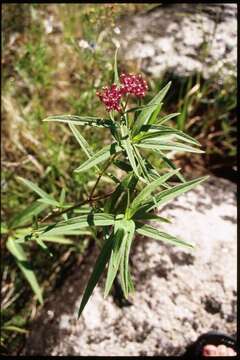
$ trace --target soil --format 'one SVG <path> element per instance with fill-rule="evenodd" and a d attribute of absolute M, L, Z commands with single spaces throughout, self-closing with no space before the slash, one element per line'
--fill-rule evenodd
<path fill-rule="evenodd" d="M 73 272 L 66 280 L 63 286 L 56 291 L 45 304 L 39 316 L 33 323 L 24 351 L 24 355 L 51 355 L 144 356 L 166 356 L 183 354 L 187 346 L 205 331 L 217 330 L 236 337 L 236 202 L 236 185 L 228 181 L 211 176 L 206 182 L 171 202 L 158 212 L 172 219 L 173 224 L 164 224 L 161 229 L 195 244 L 195 249 L 190 251 L 158 241 L 140 237 L 136 238 L 131 253 L 131 268 L 136 290 L 127 306 L 118 306 L 112 295 L 103 300 L 103 281 L 96 288 L 80 319 L 77 321 L 77 312 L 84 287 L 93 267 L 98 251 L 96 247 L 79 267 L 75 268 Z"/>

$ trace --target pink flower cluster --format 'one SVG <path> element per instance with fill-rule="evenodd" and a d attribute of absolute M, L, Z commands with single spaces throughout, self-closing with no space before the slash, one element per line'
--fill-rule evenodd
<path fill-rule="evenodd" d="M 143 97 L 145 96 L 145 92 L 148 90 L 148 86 L 146 81 L 144 80 L 140 74 L 139 75 L 129 74 L 121 74 L 120 79 L 120 80 L 123 85 L 123 89 L 125 93 L 133 94 L 134 95 L 138 97 Z"/>
<path fill-rule="evenodd" d="M 120 100 L 122 96 L 122 92 L 121 88 L 119 89 L 116 84 L 113 84 L 109 87 L 104 87 L 102 88 L 102 92 L 97 91 L 96 94 L 104 104 L 106 107 L 107 111 L 114 110 L 118 111 L 119 112 L 121 111 L 120 102 Z"/>
<path fill-rule="evenodd" d="M 128 94 L 132 94 L 138 97 L 144 97 L 147 90 L 148 90 L 148 86 L 146 82 L 141 75 L 127 74 L 120 74 L 120 81 L 122 85 L 118 88 L 116 84 L 112 84 L 111 86 L 102 88 L 102 92 L 97 91 L 96 94 L 104 104 L 106 107 L 107 111 L 115 110 L 119 112 L 121 111 L 120 101 L 122 96 Z"/>

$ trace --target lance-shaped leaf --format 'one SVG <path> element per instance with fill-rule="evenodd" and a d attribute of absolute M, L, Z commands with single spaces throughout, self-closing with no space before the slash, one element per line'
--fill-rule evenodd
<path fill-rule="evenodd" d="M 177 169 L 177 170 L 170 171 L 170 172 L 160 177 L 152 182 L 143 189 L 135 198 L 132 202 L 132 203 L 129 209 L 128 210 L 128 216 L 131 218 L 138 209 L 139 205 L 141 204 L 148 199 L 152 192 L 156 190 L 159 186 L 163 184 L 170 178 L 176 174 L 181 169 Z"/>
<path fill-rule="evenodd" d="M 87 125 L 95 127 L 102 127 L 109 128 L 113 127 L 118 126 L 118 125 L 114 123 L 111 119 L 107 119 L 103 118 L 86 116 L 68 115 L 53 115 L 55 116 L 50 116 L 44 119 L 43 121 L 50 122 L 59 122 L 76 125 Z"/>
<path fill-rule="evenodd" d="M 191 248 L 195 247 L 193 245 L 184 241 L 159 230 L 149 225 L 148 225 L 137 223 L 137 226 L 136 231 L 140 234 L 144 236 L 152 238 L 158 240 L 171 243 L 172 244 L 186 247 Z"/>
<path fill-rule="evenodd" d="M 155 121 L 155 124 L 161 125 L 168 121 L 169 120 L 179 115 L 181 113 L 171 113 L 173 114 L 169 114 L 165 116 L 164 116 L 161 118 Z"/>
<path fill-rule="evenodd" d="M 114 233 L 112 233 L 111 236 L 106 239 L 103 246 L 100 254 L 97 260 L 92 273 L 89 280 L 83 295 L 78 314 L 79 318 L 90 297 L 97 283 L 105 269 L 106 265 L 109 260 L 114 243 Z"/>
<path fill-rule="evenodd" d="M 126 193 L 127 189 L 133 192 L 137 184 L 138 180 L 138 179 L 133 172 L 131 172 L 125 177 L 117 187 L 112 195 L 107 200 L 104 206 L 104 211 L 110 213 L 108 212 L 114 213 L 123 207 L 124 203 L 124 199 L 123 198 Z M 125 212 L 125 207 L 124 210 Z"/>
<path fill-rule="evenodd" d="M 167 155 L 166 157 L 165 154 L 159 151 L 159 154 L 160 152 L 162 158 L 166 165 L 167 165 L 172 169 L 176 170 L 177 168 L 175 164 L 168 158 L 167 159 Z M 186 181 L 183 175 L 180 172 L 176 174 L 178 177 L 182 182 L 186 182 Z"/>
<path fill-rule="evenodd" d="M 134 125 L 133 130 L 133 136 L 135 136 L 140 130 L 143 125 L 148 123 L 149 119 L 154 111 L 156 110 L 159 105 L 162 101 L 166 94 L 169 89 L 171 82 L 169 82 L 164 88 L 160 90 L 158 94 L 147 104 L 149 105 L 156 104 L 155 106 L 149 109 L 146 109 L 142 110 L 137 119 Z"/>
<path fill-rule="evenodd" d="M 93 156 L 93 152 L 90 147 L 88 143 L 85 139 L 80 133 L 77 129 L 76 126 L 70 123 L 69 122 L 69 126 L 74 135 L 76 139 L 80 145 L 83 151 L 84 151 L 88 158 L 92 158 L 90 157 Z"/>
<path fill-rule="evenodd" d="M 135 217 L 135 214 L 132 219 L 135 221 L 151 221 L 160 222 L 171 223 L 170 219 L 156 215 L 157 214 L 143 213 L 138 213 Z"/>
<path fill-rule="evenodd" d="M 144 140 L 140 143 L 135 145 L 141 148 L 150 149 L 151 149 L 155 151 L 165 151 L 170 150 L 168 151 L 183 152 L 202 153 L 204 153 L 204 151 L 178 142 L 160 143 L 159 145 L 159 143 L 152 140 Z"/>
<path fill-rule="evenodd" d="M 124 148 L 127 154 L 129 162 L 132 167 L 134 172 L 139 179 L 140 177 L 140 175 L 138 171 L 137 165 L 134 154 L 134 150 L 131 143 L 129 136 L 128 130 L 126 126 L 125 125 L 121 125 L 121 130 L 123 139 L 122 140 L 122 145 Z"/>
<path fill-rule="evenodd" d="M 157 202 L 157 206 L 159 206 L 167 203 L 176 197 L 192 189 L 208 178 L 208 176 L 204 176 L 197 179 L 191 180 L 187 182 L 177 185 L 169 189 L 164 190 L 155 196 L 155 198 Z M 154 201 L 153 200 L 149 200 L 141 206 L 139 208 L 137 212 L 148 212 L 154 208 L 156 207 L 156 205 Z"/>
<path fill-rule="evenodd" d="M 145 183 L 149 183 L 151 180 L 149 173 L 146 168 L 145 163 L 145 159 L 143 159 L 140 153 L 137 148 L 133 145 L 133 149 L 140 168 L 142 172 L 143 176 L 144 177 L 140 179 Z"/>
<path fill-rule="evenodd" d="M 43 204 L 38 202 L 35 202 L 29 206 L 24 210 L 16 214 L 9 223 L 9 228 L 13 229 L 19 226 L 25 225 L 26 224 L 31 221 L 32 221 L 32 217 L 35 216 L 39 215 L 42 211 L 46 209 L 48 205 L 47 204 Z"/>
<path fill-rule="evenodd" d="M 157 133 L 156 135 L 173 135 L 175 134 L 177 139 L 181 139 L 180 140 L 197 146 L 201 146 L 202 145 L 198 141 L 187 134 L 180 130 L 171 128 L 171 127 L 160 125 L 144 125 L 142 128 L 140 133 L 135 138 L 134 136 L 134 140 L 138 140 L 142 138 L 152 137 L 152 135 L 147 135 Z"/>
<path fill-rule="evenodd" d="M 153 108 L 155 109 L 157 105 L 157 108 L 160 108 L 160 105 L 153 103 L 155 104 L 146 105 L 142 105 L 137 107 L 131 108 L 124 112 L 126 113 L 123 114 L 126 114 L 130 112 L 135 112 L 142 111 L 144 109 L 149 109 Z"/>
<path fill-rule="evenodd" d="M 119 152 L 123 150 L 117 143 L 113 143 L 113 144 L 107 146 L 102 149 L 95 154 L 89 159 L 82 164 L 82 165 L 73 171 L 78 172 L 82 172 L 88 170 L 94 166 L 95 166 L 102 162 L 107 160 L 110 156 Z"/>
<path fill-rule="evenodd" d="M 42 198 L 40 201 L 53 206 L 58 206 L 59 204 L 52 196 L 48 194 L 37 186 L 37 185 L 30 181 L 19 176 L 16 178 L 29 188 L 36 193 Z"/>
<path fill-rule="evenodd" d="M 126 233 L 121 220 L 115 222 L 114 231 L 114 243 L 108 267 L 108 271 L 107 276 L 104 293 L 104 297 L 106 297 L 109 293 L 111 289 L 114 280 L 117 274 L 117 272 L 119 268 L 121 259 L 124 254 L 125 245 L 126 237 Z"/>
<path fill-rule="evenodd" d="M 190 138 L 183 133 L 182 134 L 178 131 L 172 130 L 167 130 L 163 129 L 165 130 L 151 131 L 147 132 L 149 133 L 141 133 L 134 138 L 133 141 L 137 143 L 145 143 L 145 140 L 150 140 L 152 143 L 152 141 L 157 143 L 156 144 L 166 143 L 173 140 L 180 140 L 183 142 L 189 143 L 198 146 L 200 146 L 200 144 Z"/>
<path fill-rule="evenodd" d="M 158 104 L 156 108 L 152 114 L 149 119 L 148 124 L 154 124 L 156 122 L 158 114 L 160 113 L 163 103 L 159 103 L 161 104 Z"/>
<path fill-rule="evenodd" d="M 126 240 L 124 244 L 125 246 L 124 253 L 121 259 L 120 268 L 120 278 L 123 291 L 126 298 L 127 298 L 130 291 L 131 293 L 134 289 L 130 274 L 129 267 L 129 258 L 131 246 L 134 237 L 135 231 L 135 223 L 131 220 L 125 220 L 124 228 L 126 233 Z"/>
<path fill-rule="evenodd" d="M 120 85 L 118 70 L 117 62 L 117 58 L 118 48 L 116 48 L 114 60 L 114 82 L 116 85 Z"/>
<path fill-rule="evenodd" d="M 37 230 L 35 234 L 42 235 L 46 236 L 47 235 L 64 235 L 69 234 L 73 231 L 92 226 L 108 226 L 114 224 L 114 216 L 110 214 L 100 213 L 94 213 L 90 212 L 90 213 L 79 216 L 54 224 L 42 227 Z"/>
<path fill-rule="evenodd" d="M 34 272 L 31 267 L 30 263 L 28 261 L 27 256 L 22 246 L 18 243 L 16 243 L 12 237 L 9 237 L 7 241 L 6 245 L 11 254 L 15 257 L 16 262 L 20 269 L 30 285 L 38 300 L 41 304 L 43 303 L 42 292 Z"/>

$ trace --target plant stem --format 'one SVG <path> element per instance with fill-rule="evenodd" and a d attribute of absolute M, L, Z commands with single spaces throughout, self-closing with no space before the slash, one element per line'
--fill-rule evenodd
<path fill-rule="evenodd" d="M 98 177 L 92 189 L 88 200 L 89 200 L 90 203 L 92 200 L 93 195 L 96 188 L 100 180 L 104 173 L 113 161 L 117 154 L 115 154 L 111 156 L 106 165 L 101 172 Z"/>
<path fill-rule="evenodd" d="M 82 206 L 88 203 L 89 203 L 90 199 L 86 199 L 86 200 L 76 204 L 60 212 L 52 212 L 44 217 L 43 219 L 38 222 L 41 223 L 42 223 L 47 220 L 51 219 L 55 217 L 63 214 L 78 207 Z M 114 191 L 111 191 L 111 192 L 104 195 L 99 196 L 95 197 L 92 197 L 91 199 L 92 203 L 93 201 L 97 201 L 108 197 L 111 196 Z M 24 228 L 26 226 L 25 224 Z"/>

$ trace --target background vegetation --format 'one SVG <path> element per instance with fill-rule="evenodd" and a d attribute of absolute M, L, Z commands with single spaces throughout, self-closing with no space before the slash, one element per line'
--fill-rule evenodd
<path fill-rule="evenodd" d="M 72 171 L 85 159 L 85 155 L 79 151 L 78 145 L 67 127 L 41 122 L 48 115 L 69 113 L 81 115 L 104 114 L 104 110 L 95 94 L 97 89 L 111 80 L 112 76 L 115 43 L 120 36 L 118 26 L 122 17 L 151 9 L 156 4 L 104 4 L 100 5 L 62 4 L 3 4 L 2 41 L 2 168 L 1 186 L 2 192 L 2 237 L 1 242 L 2 250 L 1 269 L 2 291 L 1 322 L 1 352 L 7 354 L 20 354 L 29 323 L 34 318 L 39 307 L 31 289 L 5 245 L 15 219 L 37 197 L 17 180 L 18 175 L 35 182 L 44 190 L 59 199 L 61 195 L 60 189 L 64 187 L 67 200 L 75 203 L 83 200 L 94 182 L 94 171 L 79 175 Z M 173 125 L 186 131 L 202 143 L 206 156 L 194 156 L 194 164 L 189 156 L 180 157 L 176 159 L 191 177 L 194 171 L 198 175 L 210 172 L 236 180 L 233 169 L 236 161 L 236 80 L 234 76 L 225 79 L 224 85 L 220 87 L 211 79 L 204 81 L 199 75 L 183 79 L 173 79 L 173 84 L 164 107 L 165 112 L 182 112 Z M 79 263 L 92 242 L 93 237 L 85 234 L 74 244 L 51 244 L 50 249 L 54 255 L 50 259 L 35 243 L 27 248 L 29 258 L 39 281 L 44 290 L 45 299 L 60 285 L 74 264 Z M 91 142 L 98 150 L 106 141 L 106 132 L 100 130 L 96 131 L 85 129 L 87 137 L 91 137 Z M 167 73 L 164 78 L 157 81 L 148 80 L 151 86 L 149 97 L 168 81 L 171 76 Z M 131 62 L 127 64 L 119 59 L 120 69 L 136 72 L 137 64 Z M 106 184 L 98 192 L 104 192 L 108 184 L 106 179 Z"/>

